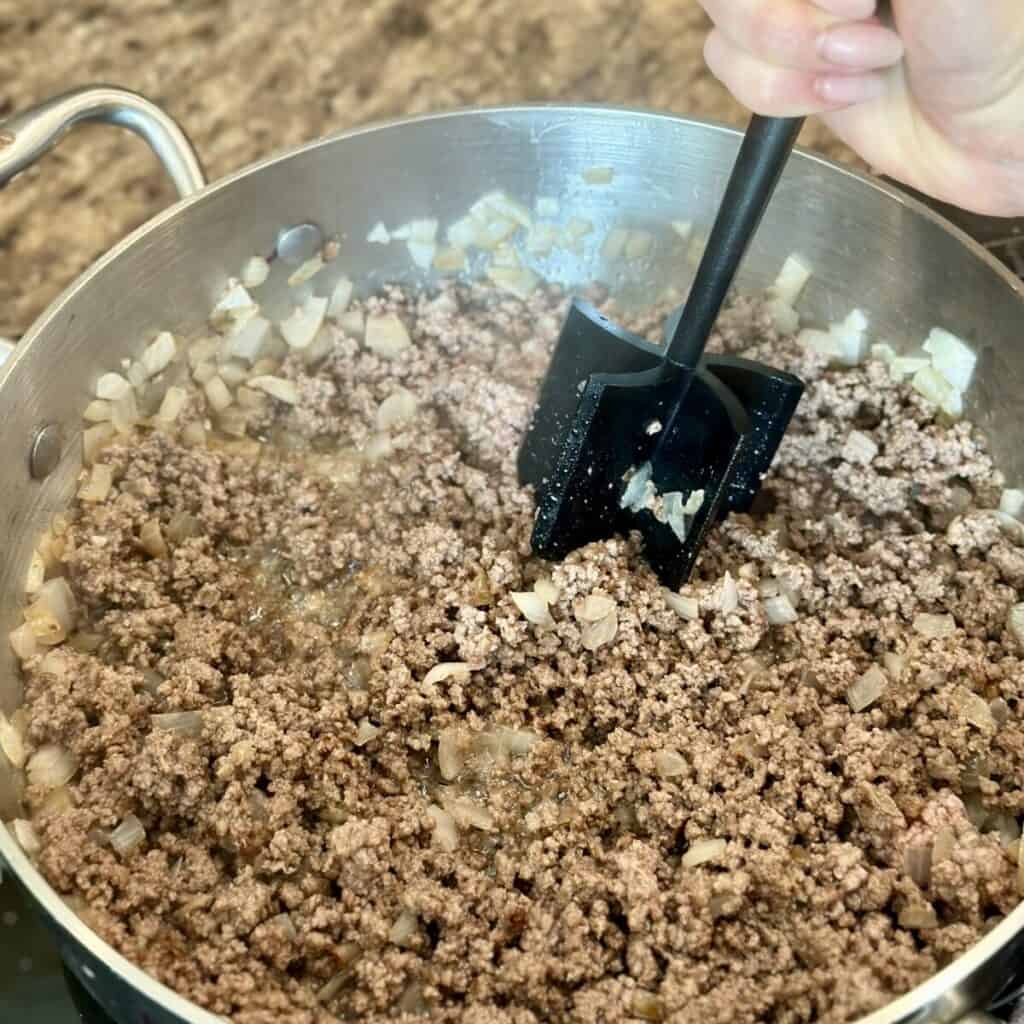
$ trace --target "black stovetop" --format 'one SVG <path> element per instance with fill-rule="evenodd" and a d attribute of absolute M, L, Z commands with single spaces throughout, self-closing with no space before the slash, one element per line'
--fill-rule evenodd
<path fill-rule="evenodd" d="M 3 881 L 0 885 L 0 1004 L 3 1020 L 30 1020 L 35 1024 L 118 1024 L 101 1010 L 63 965 L 52 942 L 20 888 L 11 881 Z M 920 199 L 936 209 L 981 243 L 1018 275 L 1024 278 L 1024 220 L 995 220 L 964 212 L 916 195 Z M 1010 1021 L 1011 1001 L 1007 1001 L 997 1014 Z M 1014 1024 L 1024 1024 L 1024 1005 L 1023 1001 L 1014 1017 Z"/>

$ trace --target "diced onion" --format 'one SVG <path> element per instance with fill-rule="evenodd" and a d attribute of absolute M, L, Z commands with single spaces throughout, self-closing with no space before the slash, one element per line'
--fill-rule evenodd
<path fill-rule="evenodd" d="M 143 352 L 141 358 L 141 363 L 148 377 L 155 377 L 168 367 L 174 359 L 177 353 L 177 348 L 174 336 L 169 332 L 163 330 Z"/>
<path fill-rule="evenodd" d="M 46 564 L 42 555 L 38 550 L 34 550 L 30 557 L 29 567 L 27 571 L 24 586 L 24 590 L 27 595 L 34 595 L 40 588 L 45 580 L 46 570 Z"/>
<path fill-rule="evenodd" d="M 14 819 L 11 824 L 13 835 L 27 857 L 34 860 L 42 850 L 42 846 L 39 836 L 31 822 L 24 819 Z"/>
<path fill-rule="evenodd" d="M 540 577 L 535 581 L 533 589 L 535 593 L 543 599 L 549 605 L 558 602 L 560 595 L 560 591 L 548 577 Z"/>
<path fill-rule="evenodd" d="M 448 852 L 452 852 L 458 847 L 458 833 L 454 819 L 448 812 L 433 804 L 427 807 L 426 813 L 434 821 L 433 842 Z"/>
<path fill-rule="evenodd" d="M 539 281 L 538 275 L 528 267 L 508 268 L 491 266 L 487 271 L 487 275 L 492 282 L 503 290 L 523 299 L 528 298 L 534 291 Z"/>
<path fill-rule="evenodd" d="M 211 314 L 211 321 L 216 324 L 222 324 L 241 323 L 257 313 L 259 308 L 247 291 L 238 281 L 230 280 L 223 294 L 214 307 Z"/>
<path fill-rule="evenodd" d="M 365 345 L 372 351 L 384 358 L 393 359 L 410 347 L 411 341 L 408 331 L 399 317 L 393 313 L 367 316 L 365 328 Z"/>
<path fill-rule="evenodd" d="M 965 342 L 944 329 L 936 327 L 932 329 L 923 346 L 924 351 L 930 354 L 933 368 L 940 373 L 955 391 L 962 393 L 968 391 L 978 358 Z"/>
<path fill-rule="evenodd" d="M 111 490 L 113 483 L 113 470 L 109 465 L 97 463 L 93 466 L 87 479 L 77 492 L 78 500 L 89 503 L 101 503 L 105 501 Z"/>
<path fill-rule="evenodd" d="M 731 574 L 727 571 L 722 581 L 720 590 L 718 603 L 720 611 L 725 614 L 730 614 L 737 610 L 739 602 L 738 589 L 736 583 Z"/>
<path fill-rule="evenodd" d="M 527 252 L 534 255 L 543 256 L 548 254 L 560 244 L 561 232 L 556 224 L 546 221 L 538 221 L 533 226 L 527 236 L 524 245 Z"/>
<path fill-rule="evenodd" d="M 296 386 L 292 381 L 269 375 L 251 377 L 248 383 L 250 388 L 254 388 L 267 394 L 276 399 L 289 405 L 297 405 L 299 401 L 299 394 Z"/>
<path fill-rule="evenodd" d="M 389 930 L 388 939 L 392 944 L 402 947 L 409 945 L 418 932 L 419 922 L 416 914 L 409 910 L 403 910 Z"/>
<path fill-rule="evenodd" d="M 889 372 L 891 379 L 898 382 L 915 375 L 923 369 L 930 366 L 930 360 L 922 357 L 895 356 L 889 364 Z"/>
<path fill-rule="evenodd" d="M 339 327 L 346 334 L 355 337 L 360 337 L 364 335 L 365 331 L 365 323 L 364 314 L 359 310 L 350 310 L 343 314 L 338 320 Z"/>
<path fill-rule="evenodd" d="M 848 435 L 841 451 L 841 455 L 846 461 L 866 466 L 870 464 L 878 454 L 879 446 L 870 436 L 859 430 L 854 430 Z"/>
<path fill-rule="evenodd" d="M 156 421 L 160 424 L 172 425 L 188 403 L 188 393 L 184 388 L 177 386 L 170 386 L 164 396 L 155 417 Z"/>
<path fill-rule="evenodd" d="M 923 636 L 930 639 L 938 639 L 950 637 L 956 632 L 956 624 L 952 615 L 944 614 L 920 613 L 915 616 L 912 625 L 914 631 Z"/>
<path fill-rule="evenodd" d="M 391 234 L 383 223 L 378 221 L 369 232 L 366 238 L 367 242 L 378 244 L 389 244 L 391 240 Z"/>
<path fill-rule="evenodd" d="M 328 299 L 310 295 L 301 307 L 296 307 L 291 314 L 279 323 L 279 329 L 286 344 L 294 349 L 304 349 L 311 343 L 322 325 L 327 309 Z"/>
<path fill-rule="evenodd" d="M 354 743 L 355 747 L 362 747 L 368 744 L 379 735 L 382 730 L 379 726 L 374 726 L 368 719 L 363 718 L 359 723 Z"/>
<path fill-rule="evenodd" d="M 253 256 L 243 265 L 241 273 L 241 282 L 245 288 L 254 288 L 264 284 L 269 275 L 270 269 L 269 261 L 260 256 Z"/>
<path fill-rule="evenodd" d="M 150 721 L 154 728 L 193 738 L 201 736 L 203 729 L 203 716 L 201 712 L 194 710 L 190 711 L 170 712 L 150 715 Z"/>
<path fill-rule="evenodd" d="M 847 700 L 851 709 L 856 713 L 867 709 L 882 696 L 889 684 L 888 676 L 877 666 L 873 665 L 847 688 Z"/>
<path fill-rule="evenodd" d="M 221 412 L 232 404 L 233 399 L 230 391 L 220 376 L 215 374 L 203 386 L 204 393 L 210 407 L 215 413 Z"/>
<path fill-rule="evenodd" d="M 377 411 L 376 419 L 377 429 L 384 431 L 407 422 L 415 416 L 418 404 L 415 396 L 405 389 L 400 388 L 381 403 Z"/>
<path fill-rule="evenodd" d="M 541 596 L 535 592 L 511 592 L 510 597 L 524 617 L 530 622 L 544 628 L 553 628 L 555 624 L 548 607 L 548 602 Z"/>
<path fill-rule="evenodd" d="M 473 828 L 483 831 L 492 831 L 495 827 L 495 819 L 490 810 L 469 797 L 463 796 L 452 798 L 446 796 L 444 800 L 445 808 L 455 821 L 458 827 L 464 829 Z"/>
<path fill-rule="evenodd" d="M 691 844 L 680 860 L 683 867 L 690 868 L 698 866 L 708 862 L 721 859 L 725 855 L 727 843 L 722 837 L 698 840 Z"/>
<path fill-rule="evenodd" d="M 468 681 L 470 674 L 470 666 L 465 662 L 449 662 L 435 665 L 428 671 L 423 680 L 423 686 L 432 685 L 450 678 L 460 682 Z"/>
<path fill-rule="evenodd" d="M 129 434 L 139 421 L 140 417 L 134 391 L 130 391 L 111 403 L 111 423 L 117 433 L 122 434 Z"/>
<path fill-rule="evenodd" d="M 790 307 L 794 306 L 811 276 L 811 269 L 807 266 L 795 255 L 790 255 L 784 262 L 779 274 L 769 290 L 770 294 Z"/>
<path fill-rule="evenodd" d="M 288 277 L 287 282 L 289 286 L 294 287 L 301 285 L 312 278 L 323 268 L 324 264 L 322 254 L 318 253 L 298 266 L 294 272 Z"/>
<path fill-rule="evenodd" d="M 248 379 L 249 375 L 249 370 L 239 361 L 234 359 L 221 364 L 219 368 L 218 374 L 221 379 L 229 388 L 236 387 Z"/>
<path fill-rule="evenodd" d="M 259 358 L 270 335 L 271 327 L 270 321 L 264 317 L 256 315 L 248 320 L 226 340 L 226 356 L 244 360 L 251 364 L 255 363 Z"/>
<path fill-rule="evenodd" d="M 130 382 L 120 374 L 111 372 L 100 376 L 96 386 L 96 397 L 102 400 L 115 401 L 130 393 L 132 389 Z"/>
<path fill-rule="evenodd" d="M 605 594 L 592 594 L 576 604 L 575 615 L 580 622 L 591 623 L 602 620 L 616 611 L 616 602 Z"/>
<path fill-rule="evenodd" d="M 923 397 L 953 418 L 957 418 L 962 415 L 963 409 L 962 394 L 954 388 L 944 376 L 932 366 L 927 366 L 915 373 L 911 383 L 912 387 Z"/>
<path fill-rule="evenodd" d="M 338 318 L 347 310 L 353 294 L 354 286 L 352 281 L 346 277 L 342 277 L 337 282 L 330 297 L 326 315 L 333 318 Z"/>
<path fill-rule="evenodd" d="M 581 632 L 581 642 L 584 648 L 590 651 L 595 651 L 613 641 L 616 635 L 618 627 L 617 612 L 613 609 L 610 614 L 596 621 L 588 622 L 584 626 Z"/>
<path fill-rule="evenodd" d="M 122 821 L 109 835 L 109 841 L 111 846 L 119 855 L 124 856 L 129 854 L 138 848 L 145 842 L 146 836 L 145 830 L 142 824 L 134 814 L 129 814 Z"/>
<path fill-rule="evenodd" d="M 923 906 L 913 905 L 902 909 L 898 916 L 899 925 L 903 928 L 910 930 L 923 930 L 937 927 L 939 922 L 936 912 L 932 906 L 928 905 Z"/>
<path fill-rule="evenodd" d="M 28 780 L 31 784 L 45 790 L 51 790 L 67 784 L 76 773 L 78 766 L 76 758 L 64 748 L 55 744 L 48 744 L 38 748 L 28 759 L 26 765 L 26 772 Z"/>
<path fill-rule="evenodd" d="M 9 640 L 13 653 L 23 663 L 38 653 L 39 647 L 39 642 L 29 623 L 25 623 L 14 630 L 9 634 Z"/>
<path fill-rule="evenodd" d="M 688 241 L 693 231 L 693 221 L 672 220 L 671 225 L 672 229 L 678 237 L 684 241 Z"/>
<path fill-rule="evenodd" d="M 433 265 L 436 270 L 445 273 L 455 273 L 466 269 L 466 251 L 458 246 L 444 246 L 437 249 L 433 259 Z"/>
<path fill-rule="evenodd" d="M 769 597 L 764 600 L 764 608 L 767 621 L 772 625 L 786 625 L 793 624 L 798 620 L 798 616 L 789 597 L 782 594 L 775 596 Z"/>
<path fill-rule="evenodd" d="M 87 428 L 83 433 L 83 463 L 88 466 L 93 463 L 98 453 L 107 442 L 115 436 L 116 431 L 111 423 L 99 423 L 94 426 Z"/>
<path fill-rule="evenodd" d="M 205 446 L 206 442 L 206 429 L 203 423 L 199 421 L 191 421 L 183 426 L 181 433 L 181 441 L 187 447 L 192 447 L 197 448 Z"/>
<path fill-rule="evenodd" d="M 688 621 L 696 621 L 700 616 L 699 601 L 695 598 L 676 593 L 665 588 L 662 592 L 664 599 L 669 607 L 684 619 Z"/>
<path fill-rule="evenodd" d="M 75 613 L 75 604 L 73 595 L 67 582 L 63 577 L 57 577 L 44 583 L 40 588 L 34 601 L 24 609 L 24 617 L 40 644 L 48 646 L 62 642 L 71 630 L 74 623 Z"/>
<path fill-rule="evenodd" d="M 111 403 L 107 400 L 96 399 L 89 403 L 83 414 L 83 421 L 91 423 L 100 423 L 110 421 L 112 414 Z"/>
<path fill-rule="evenodd" d="M 16 726 L 15 722 L 0 712 L 0 749 L 14 767 L 19 768 L 24 766 L 27 755 L 22 731 Z"/>
<path fill-rule="evenodd" d="M 1024 517 L 1024 490 L 1018 489 L 1007 489 L 1002 492 L 999 507 L 999 511 L 1006 515 L 1009 515 L 1019 519 Z"/>
<path fill-rule="evenodd" d="M 674 749 L 663 749 L 654 755 L 655 770 L 660 777 L 665 779 L 677 777 L 684 774 L 688 771 L 688 762 Z"/>
<path fill-rule="evenodd" d="M 631 474 L 620 499 L 620 508 L 634 512 L 638 512 L 648 507 L 656 492 L 654 485 L 651 479 L 653 470 L 651 462 L 646 462 Z"/>

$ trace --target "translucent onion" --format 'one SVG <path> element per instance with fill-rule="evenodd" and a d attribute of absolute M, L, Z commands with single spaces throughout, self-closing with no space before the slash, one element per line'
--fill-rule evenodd
<path fill-rule="evenodd" d="M 94 462 L 98 453 L 116 433 L 114 426 L 107 421 L 88 428 L 83 433 L 83 462 L 87 467 Z"/>
<path fill-rule="evenodd" d="M 322 325 L 327 309 L 328 299 L 314 296 L 310 296 L 301 307 L 296 307 L 290 315 L 279 323 L 279 328 L 281 335 L 288 346 L 294 349 L 304 349 L 311 343 Z"/>
<path fill-rule="evenodd" d="M 15 768 L 21 768 L 25 765 L 27 754 L 22 730 L 18 728 L 14 720 L 0 712 L 0 749 Z"/>
<path fill-rule="evenodd" d="M 42 555 L 38 550 L 34 550 L 30 557 L 29 567 L 26 573 L 24 585 L 24 592 L 28 595 L 34 595 L 40 588 L 45 580 L 46 570 L 46 564 Z"/>
<path fill-rule="evenodd" d="M 248 383 L 250 388 L 259 390 L 288 405 L 297 405 L 299 401 L 299 395 L 297 387 L 291 380 L 269 375 L 262 375 L 250 379 Z"/>
<path fill-rule="evenodd" d="M 89 403 L 83 413 L 83 421 L 90 423 L 95 423 L 108 422 L 111 418 L 112 414 L 111 403 L 106 400 L 96 399 Z"/>
<path fill-rule="evenodd" d="M 655 770 L 660 777 L 665 779 L 677 777 L 686 774 L 688 767 L 687 761 L 675 749 L 663 749 L 654 755 Z"/>
<path fill-rule="evenodd" d="M 372 351 L 384 358 L 395 358 L 411 346 L 411 339 L 405 326 L 399 317 L 393 313 L 367 316 L 365 327 L 365 345 Z"/>
<path fill-rule="evenodd" d="M 766 617 L 770 625 L 784 625 L 793 624 L 798 620 L 798 616 L 789 597 L 781 594 L 764 599 L 764 607 Z"/>
<path fill-rule="evenodd" d="M 966 392 L 970 386 L 977 360 L 976 355 L 965 342 L 943 329 L 937 327 L 932 329 L 923 346 L 924 351 L 930 355 L 933 366 L 958 393 Z"/>
<path fill-rule="evenodd" d="M 688 621 L 697 621 L 700 616 L 699 601 L 695 598 L 681 595 L 665 588 L 662 592 L 662 596 L 669 607 L 684 619 Z"/>
<path fill-rule="evenodd" d="M 129 391 L 127 394 L 111 402 L 111 423 L 117 433 L 122 434 L 130 434 L 139 421 L 140 416 L 134 391 Z"/>
<path fill-rule="evenodd" d="M 720 859 L 725 855 L 727 845 L 725 839 L 719 838 L 710 838 L 695 841 L 689 847 L 682 857 L 681 862 L 683 867 L 690 868 Z"/>
<path fill-rule="evenodd" d="M 1010 607 L 1007 616 L 1007 630 L 1019 643 L 1024 644 L 1024 602 L 1017 603 Z"/>
<path fill-rule="evenodd" d="M 129 814 L 123 820 L 109 835 L 109 841 L 112 848 L 121 856 L 126 856 L 138 848 L 145 842 L 146 832 L 140 820 L 133 814 Z"/>
<path fill-rule="evenodd" d="M 727 570 L 722 582 L 718 602 L 720 611 L 724 614 L 730 614 L 738 609 L 739 600 L 738 589 L 736 583 L 731 574 Z"/>
<path fill-rule="evenodd" d="M 375 726 L 368 719 L 363 718 L 359 723 L 354 743 L 356 747 L 361 747 L 365 746 L 378 736 L 382 731 L 381 727 Z"/>
<path fill-rule="evenodd" d="M 447 852 L 454 852 L 458 845 L 458 833 L 454 819 L 449 813 L 435 804 L 431 804 L 425 811 L 434 823 L 432 841 Z"/>
<path fill-rule="evenodd" d="M 11 822 L 11 828 L 16 840 L 27 857 L 34 859 L 38 856 L 42 849 L 41 841 L 33 825 L 29 821 L 22 819 L 16 819 Z"/>
<path fill-rule="evenodd" d="M 92 468 L 89 476 L 77 492 L 78 500 L 89 503 L 102 503 L 109 495 L 113 482 L 113 469 L 107 464 L 95 464 Z"/>
<path fill-rule="evenodd" d="M 150 721 L 154 728 L 176 733 L 185 736 L 195 738 L 202 734 L 204 720 L 201 711 L 188 711 L 170 712 L 150 715 Z"/>
<path fill-rule="evenodd" d="M 616 612 L 617 607 L 615 601 L 607 595 L 599 594 L 591 594 L 581 601 L 576 602 L 574 610 L 575 616 L 580 622 L 591 623 L 599 621 Z"/>
<path fill-rule="evenodd" d="M 581 643 L 585 649 L 593 652 L 613 641 L 617 633 L 618 625 L 617 613 L 613 610 L 610 614 L 595 622 L 588 622 L 581 631 Z"/>
<path fill-rule="evenodd" d="M 466 682 L 470 677 L 470 665 L 465 662 L 450 662 L 437 664 L 429 670 L 423 680 L 423 686 L 432 685 L 450 678 L 460 682 Z"/>
<path fill-rule="evenodd" d="M 24 609 L 24 619 L 41 645 L 50 646 L 60 643 L 65 639 L 73 627 L 75 615 L 75 601 L 67 581 L 62 577 L 55 577 L 41 586 L 33 602 Z"/>
<path fill-rule="evenodd" d="M 55 744 L 47 744 L 37 749 L 28 759 L 26 765 L 26 774 L 30 783 L 45 790 L 51 790 L 67 784 L 73 777 L 78 769 L 77 759 L 67 749 Z"/>
<path fill-rule="evenodd" d="M 921 888 L 926 888 L 929 884 L 931 871 L 933 851 L 931 846 L 906 847 L 904 854 L 904 870 L 914 883 Z"/>
<path fill-rule="evenodd" d="M 259 256 L 253 256 L 243 265 L 241 273 L 241 282 L 245 288 L 254 288 L 264 284 L 269 275 L 270 266 L 267 260 Z"/>
<path fill-rule="evenodd" d="M 952 636 L 956 631 L 956 624 L 952 615 L 943 614 L 920 613 L 914 617 L 912 625 L 914 631 L 928 639 L 940 639 Z"/>
<path fill-rule="evenodd" d="M 262 316 L 253 316 L 229 337 L 225 346 L 225 354 L 230 357 L 237 358 L 253 364 L 260 358 L 271 332 L 271 322 Z"/>
<path fill-rule="evenodd" d="M 383 431 L 407 422 L 414 417 L 418 406 L 417 400 L 413 394 L 402 387 L 382 402 L 377 411 L 376 420 L 377 429 Z"/>
<path fill-rule="evenodd" d="M 39 649 L 39 643 L 30 625 L 26 623 L 11 632 L 8 637 L 14 655 L 23 663 L 38 653 Z"/>
<path fill-rule="evenodd" d="M 530 622 L 543 628 L 553 628 L 555 624 L 548 607 L 548 602 L 540 595 L 535 592 L 512 592 L 509 596 L 524 617 Z"/>
<path fill-rule="evenodd" d="M 443 797 L 444 808 L 453 818 L 458 827 L 465 829 L 474 828 L 481 831 L 493 831 L 495 827 L 495 819 L 490 810 L 468 796 L 451 797 L 446 793 Z"/>
<path fill-rule="evenodd" d="M 403 910 L 390 929 L 388 935 L 388 942 L 401 947 L 409 946 L 419 931 L 419 922 L 416 914 L 409 910 Z"/>
<path fill-rule="evenodd" d="M 324 267 L 324 262 L 322 254 L 318 253 L 313 256 L 298 266 L 287 279 L 288 286 L 296 287 L 306 282 L 316 275 Z"/>
<path fill-rule="evenodd" d="M 132 385 L 125 377 L 117 373 L 112 372 L 102 375 L 99 379 L 96 386 L 96 397 L 102 400 L 115 401 L 132 392 Z"/>
<path fill-rule="evenodd" d="M 878 700 L 884 693 L 889 684 L 888 676 L 877 666 L 873 665 L 848 687 L 846 696 L 850 707 L 855 713 L 865 710 Z"/>
<path fill-rule="evenodd" d="M 154 418 L 158 425 L 164 425 L 168 426 L 174 423 L 188 402 L 188 394 L 183 387 L 175 386 L 170 386 L 165 393 L 160 406 Z"/>
<path fill-rule="evenodd" d="M 778 276 L 769 289 L 769 295 L 780 300 L 790 307 L 794 306 L 811 276 L 811 269 L 807 266 L 795 255 L 791 255 L 785 260 Z"/>
<path fill-rule="evenodd" d="M 174 336 L 169 332 L 165 331 L 158 334 L 152 343 L 143 351 L 140 361 L 147 377 L 153 377 L 158 375 L 170 365 L 177 353 L 177 346 Z"/>
<path fill-rule="evenodd" d="M 247 320 L 258 312 L 259 307 L 243 285 L 234 280 L 230 280 L 226 289 L 214 307 L 211 314 L 211 322 L 220 325 L 238 324 Z"/>
<path fill-rule="evenodd" d="M 445 781 L 453 781 L 459 776 L 464 765 L 465 741 L 462 730 L 455 728 L 447 728 L 440 733 L 438 744 L 438 763 L 440 774 Z"/>

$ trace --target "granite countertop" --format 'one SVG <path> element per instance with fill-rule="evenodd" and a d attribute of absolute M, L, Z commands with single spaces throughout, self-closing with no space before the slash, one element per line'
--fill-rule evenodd
<path fill-rule="evenodd" d="M 135 88 L 164 106 L 190 133 L 212 180 L 287 146 L 381 117 L 475 104 L 525 100 L 593 101 L 648 106 L 741 124 L 746 115 L 704 69 L 701 52 L 707 20 L 694 0 L 290 0 L 35 0 L 21 5 L 0 5 L 4 71 L 0 84 L 0 117 L 76 85 L 99 81 Z M 173 191 L 143 144 L 124 133 L 101 127 L 86 127 L 0 193 L 0 335 L 17 338 L 61 289 L 106 249 L 173 199 Z M 817 124 L 809 124 L 802 142 L 842 159 L 850 155 Z"/>

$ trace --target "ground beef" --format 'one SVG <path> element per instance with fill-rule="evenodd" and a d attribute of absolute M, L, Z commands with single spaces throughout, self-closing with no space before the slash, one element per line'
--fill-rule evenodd
<path fill-rule="evenodd" d="M 633 536 L 596 543 L 553 565 L 530 556 L 533 496 L 516 482 L 515 453 L 565 302 L 552 290 L 525 302 L 459 286 L 432 297 L 387 290 L 366 306 L 400 314 L 416 344 L 387 360 L 332 326 L 330 352 L 315 366 L 292 355 L 281 370 L 299 386 L 298 407 L 267 401 L 242 440 L 216 436 L 200 447 L 154 431 L 102 451 L 116 482 L 107 500 L 79 506 L 65 535 L 65 562 L 80 608 L 80 634 L 55 657 L 25 667 L 31 744 L 61 743 L 79 759 L 68 806 L 28 787 L 43 845 L 40 868 L 103 937 L 162 982 L 239 1024 L 390 1020 L 403 1013 L 474 1024 L 657 1019 L 714 1023 L 851 1020 L 912 988 L 978 939 L 1018 902 L 1014 820 L 1024 811 L 1021 649 L 1004 627 L 1024 575 L 1024 555 L 994 518 L 1001 482 L 971 425 L 947 422 L 879 363 L 838 371 L 774 331 L 758 303 L 740 300 L 721 322 L 715 345 L 798 372 L 809 388 L 752 514 L 734 516 L 712 533 L 686 595 L 700 602 L 693 622 L 672 609 Z M 400 387 L 418 400 L 412 419 L 381 434 L 377 409 Z M 866 710 L 852 711 L 847 689 L 874 665 L 885 673 L 885 690 Z M 531 625 L 509 595 L 538 585 L 550 600 L 551 625 Z M 129 813 L 145 825 L 146 843 L 122 858 L 106 836 Z M 200 710 L 200 737 L 152 727 L 151 714 Z M 781 592 L 797 607 L 795 623 L 770 626 L 763 599 Z M 155 517 L 169 541 L 166 558 L 145 554 L 139 530 Z M 935 636 L 921 614 L 953 616 Z"/>

